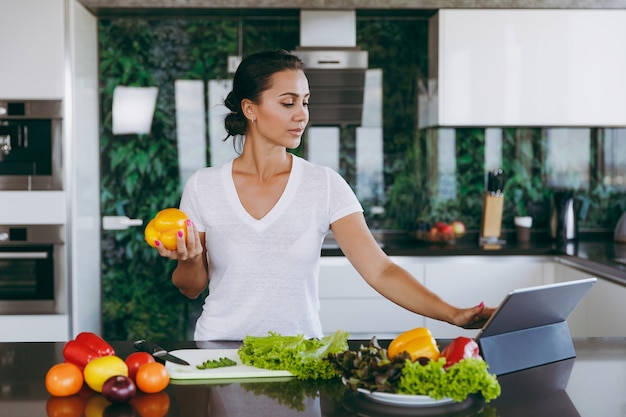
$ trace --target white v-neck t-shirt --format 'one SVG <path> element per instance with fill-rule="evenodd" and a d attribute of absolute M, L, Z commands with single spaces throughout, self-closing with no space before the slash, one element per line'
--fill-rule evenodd
<path fill-rule="evenodd" d="M 209 270 L 209 293 L 204 302 L 202 313 L 196 324 L 194 340 L 241 340 L 246 336 L 267 336 L 269 331 L 287 335 L 302 334 L 309 338 L 318 338 L 323 336 L 319 313 L 320 306 L 318 293 L 319 263 L 322 243 L 333 222 L 347 215 L 363 210 L 356 196 L 345 180 L 332 169 L 311 163 L 294 155 L 292 166 L 285 190 L 273 208 L 262 219 L 255 219 L 245 210 L 238 197 L 232 175 L 232 160 L 219 166 L 200 169 L 188 179 L 181 200 L 180 209 L 186 213 L 200 232 L 205 232 Z"/>

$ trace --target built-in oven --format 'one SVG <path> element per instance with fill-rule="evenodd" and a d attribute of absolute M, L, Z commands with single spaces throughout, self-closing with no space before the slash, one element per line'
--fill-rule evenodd
<path fill-rule="evenodd" d="M 66 268 L 65 263 L 64 225 L 0 225 L 0 314 L 46 314 L 65 313 L 67 309 L 66 281 L 64 277 Z"/>
<path fill-rule="evenodd" d="M 62 162 L 62 100 L 31 100 L 21 101 L 0 99 L 0 190 L 63 190 Z"/>

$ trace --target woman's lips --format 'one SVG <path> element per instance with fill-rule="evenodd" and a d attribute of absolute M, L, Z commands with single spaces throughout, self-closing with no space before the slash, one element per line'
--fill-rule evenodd
<path fill-rule="evenodd" d="M 302 136 L 304 129 L 303 129 L 297 128 L 299 129 L 293 129 L 289 130 L 289 133 L 295 136 Z"/>

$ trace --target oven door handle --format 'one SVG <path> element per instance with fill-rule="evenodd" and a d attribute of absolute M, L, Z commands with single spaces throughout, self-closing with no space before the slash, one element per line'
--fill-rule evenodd
<path fill-rule="evenodd" d="M 0 252 L 0 259 L 45 259 L 50 255 L 46 252 Z"/>

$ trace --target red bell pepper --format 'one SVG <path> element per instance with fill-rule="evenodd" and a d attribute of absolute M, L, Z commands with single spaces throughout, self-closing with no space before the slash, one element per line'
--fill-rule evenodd
<path fill-rule="evenodd" d="M 109 344 L 99 336 L 94 333 L 90 332 L 80 332 L 75 338 L 75 340 L 89 347 L 98 353 L 99 356 L 110 356 L 115 354 L 115 352 L 111 345 Z"/>
<path fill-rule="evenodd" d="M 441 356 L 446 358 L 446 363 L 444 367 L 446 368 L 464 359 L 473 357 L 480 358 L 479 347 L 477 343 L 471 338 L 461 336 L 455 339 L 441 352 Z"/>
<path fill-rule="evenodd" d="M 64 347 L 63 354 L 65 362 L 73 363 L 82 369 L 86 366 L 88 362 L 97 357 L 114 355 L 115 353 L 113 348 L 105 341 L 96 334 L 89 332 L 82 332 L 76 336 L 76 338 L 67 342 Z"/>
<path fill-rule="evenodd" d="M 65 345 L 63 350 L 63 354 L 65 362 L 72 363 L 76 365 L 82 369 L 86 366 L 88 362 L 95 358 L 100 357 L 96 351 L 76 340 L 69 340 Z"/>

